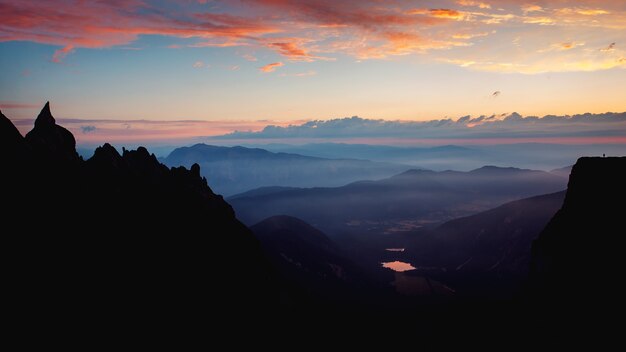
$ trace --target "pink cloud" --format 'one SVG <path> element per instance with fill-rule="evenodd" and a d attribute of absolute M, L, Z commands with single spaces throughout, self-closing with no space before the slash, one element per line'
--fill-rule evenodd
<path fill-rule="evenodd" d="M 68 0 L 50 1 L 24 1 L 0 1 L 0 42 L 22 40 L 63 46 L 53 54 L 52 61 L 57 62 L 77 48 L 100 48 L 128 44 L 136 40 L 141 35 L 153 34 L 185 38 L 218 38 L 234 41 L 240 39 L 253 39 L 257 36 L 278 31 L 277 27 L 251 19 L 227 14 L 207 13 L 175 14 L 157 10 L 143 1 L 133 0 L 91 1 Z"/>
<path fill-rule="evenodd" d="M 42 105 L 43 104 L 37 103 L 27 103 L 11 101 L 0 101 L 0 108 L 5 109 L 40 109 Z"/>
<path fill-rule="evenodd" d="M 268 73 L 273 72 L 278 68 L 285 65 L 281 62 L 276 62 L 265 65 L 259 68 L 261 72 Z"/>
<path fill-rule="evenodd" d="M 55 51 L 52 58 L 52 62 L 59 63 L 69 54 L 75 51 L 73 45 L 68 45 L 60 49 Z"/>

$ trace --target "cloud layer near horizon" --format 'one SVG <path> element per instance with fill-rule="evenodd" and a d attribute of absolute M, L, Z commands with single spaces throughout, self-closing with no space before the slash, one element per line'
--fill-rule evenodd
<path fill-rule="evenodd" d="M 446 119 L 427 121 L 397 121 L 366 119 L 357 117 L 334 119 L 325 121 L 316 120 L 290 126 L 267 126 L 260 131 L 237 131 L 213 138 L 225 140 L 298 140 L 374 140 L 378 139 L 390 141 L 394 139 L 407 141 L 413 140 L 444 140 L 448 141 L 459 140 L 487 140 L 503 141 L 551 139 L 557 141 L 569 138 L 573 142 L 613 142 L 626 143 L 626 112 L 622 113 L 584 114 L 569 116 L 558 116 L 550 115 L 542 117 L 531 116 L 523 117 L 517 113 L 477 117 L 465 116 L 458 119 Z"/>
<path fill-rule="evenodd" d="M 297 144 L 308 143 L 331 142 L 397 145 L 424 144 L 434 145 L 451 144 L 500 144 L 534 142 L 576 144 L 626 144 L 626 112 L 621 113 L 585 114 L 569 116 L 550 115 L 542 117 L 529 116 L 523 117 L 517 113 L 476 117 L 466 116 L 456 119 L 446 119 L 426 121 L 398 121 L 371 119 L 356 117 L 307 121 L 290 124 L 267 121 L 172 121 L 130 120 L 97 120 L 56 118 L 58 123 L 73 132 L 79 145 L 94 145 L 108 142 L 142 144 L 161 144 L 178 145 L 202 142 L 227 145 L 242 144 L 293 143 Z M 24 134 L 33 128 L 33 119 L 18 119 L 13 121 L 17 128 Z"/>

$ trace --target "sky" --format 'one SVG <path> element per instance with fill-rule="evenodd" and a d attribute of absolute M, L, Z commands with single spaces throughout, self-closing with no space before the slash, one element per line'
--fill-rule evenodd
<path fill-rule="evenodd" d="M 166 140 L 179 141 L 193 137 L 230 135 L 235 131 L 263 131 L 268 125 L 284 127 L 356 116 L 369 121 L 409 121 L 444 121 L 457 121 L 466 115 L 465 125 L 481 116 L 500 121 L 516 112 L 524 116 L 595 114 L 626 112 L 626 0 L 506 0 L 492 1 L 454 0 L 428 1 L 236 0 L 232 1 L 188 0 L 104 0 L 100 1 L 62 0 L 52 1 L 0 0 L 0 109 L 25 132 L 45 102 L 50 100 L 54 115 L 72 126 L 79 142 Z M 608 119 L 602 131 L 617 131 L 613 120 Z M 577 124 L 576 133 L 585 135 L 585 126 Z M 596 128 L 588 137 L 598 137 Z"/>

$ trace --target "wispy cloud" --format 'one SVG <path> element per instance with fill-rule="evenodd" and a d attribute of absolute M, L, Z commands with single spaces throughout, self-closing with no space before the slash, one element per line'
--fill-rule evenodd
<path fill-rule="evenodd" d="M 489 3 L 477 1 L 469 0 L 458 0 L 457 3 L 458 4 L 462 6 L 478 7 L 482 9 L 489 9 L 492 7 Z"/>
<path fill-rule="evenodd" d="M 259 70 L 265 73 L 268 73 L 273 72 L 278 68 L 285 65 L 281 62 L 275 62 L 263 66 L 259 68 Z"/>
<path fill-rule="evenodd" d="M 318 73 L 316 71 L 310 70 L 308 71 L 295 73 L 287 74 L 289 73 L 284 73 L 279 76 L 288 77 L 307 77 L 314 76 Z"/>
<path fill-rule="evenodd" d="M 72 45 L 68 45 L 64 47 L 55 51 L 52 58 L 52 62 L 59 63 L 63 60 L 66 56 L 74 51 L 74 46 Z"/>
<path fill-rule="evenodd" d="M 86 125 L 84 126 L 80 126 L 80 129 L 83 134 L 86 134 L 95 132 L 97 129 L 97 127 L 92 125 Z"/>
<path fill-rule="evenodd" d="M 0 108 L 2 109 L 6 109 L 10 110 L 15 109 L 41 109 L 42 105 L 43 104 L 37 103 L 28 103 L 24 102 L 8 101 L 0 101 Z"/>
<path fill-rule="evenodd" d="M 253 62 L 255 62 L 259 60 L 254 56 L 250 54 L 245 54 L 241 56 L 243 57 L 243 58 L 248 61 Z"/>

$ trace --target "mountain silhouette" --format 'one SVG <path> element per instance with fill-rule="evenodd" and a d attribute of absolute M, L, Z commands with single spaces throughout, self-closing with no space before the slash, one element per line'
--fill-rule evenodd
<path fill-rule="evenodd" d="M 266 254 L 277 269 L 287 286 L 296 286 L 298 295 L 307 294 L 309 299 L 346 300 L 357 293 L 356 288 L 359 281 L 363 281 L 364 277 L 354 263 L 345 258 L 345 254 L 331 241 L 327 235 L 299 219 L 287 216 L 275 216 L 264 220 L 250 228 L 261 243 Z"/>
<path fill-rule="evenodd" d="M 219 196 L 214 194 L 200 174 L 200 166 L 167 168 L 143 147 L 120 153 L 108 143 L 98 148 L 91 159 L 84 161 L 76 154 L 74 137 L 69 131 L 57 125 L 47 102 L 36 120 L 34 128 L 23 138 L 4 115 L 0 116 L 0 142 L 5 158 L 0 183 L 3 189 L 5 235 L 11 245 L 9 276 L 12 281 L 9 294 L 29 302 L 23 311 L 49 316 L 61 316 L 79 319 L 84 316 L 118 320 L 120 325 L 141 321 L 157 324 L 168 319 L 178 319 L 191 312 L 219 317 L 217 306 L 227 307 L 229 318 L 239 313 L 251 315 L 263 307 L 271 307 L 277 292 L 272 289 L 273 272 L 253 234 L 237 220 L 231 207 Z M 119 321 L 118 316 L 125 316 L 128 321 Z"/>
<path fill-rule="evenodd" d="M 591 278 L 599 283 L 608 283 L 622 276 L 622 247 L 616 243 L 623 235 L 623 207 L 621 203 L 626 197 L 626 157 L 592 158 L 587 157 L 579 159 L 572 169 L 566 197 L 562 207 L 552 219 L 533 245 L 532 280 L 536 293 L 552 303 L 567 304 L 575 301 L 577 306 L 585 306 L 590 307 L 601 302 L 615 303 L 619 298 L 619 290 L 599 290 L 597 285 L 580 285 L 580 279 L 584 277 Z"/>
<path fill-rule="evenodd" d="M 225 147 L 202 144 L 197 144 L 193 146 L 177 148 L 161 161 L 169 166 L 184 166 L 188 167 L 197 162 L 201 167 L 203 176 L 207 178 L 217 193 L 228 196 L 262 187 L 272 187 L 276 186 L 289 187 L 338 186 L 363 179 L 378 179 L 390 176 L 409 168 L 405 165 L 349 159 L 329 159 L 286 153 L 274 153 L 260 148 L 232 147 Z"/>
<path fill-rule="evenodd" d="M 621 285 L 624 270 L 622 238 L 624 234 L 623 224 L 624 210 L 622 202 L 626 197 L 626 157 L 582 157 L 573 166 L 564 203 L 533 244 L 528 290 L 530 298 L 526 309 L 551 336 L 585 336 L 596 341 L 610 341 L 621 335 L 621 326 L 608 316 L 621 317 L 624 291 Z"/>

